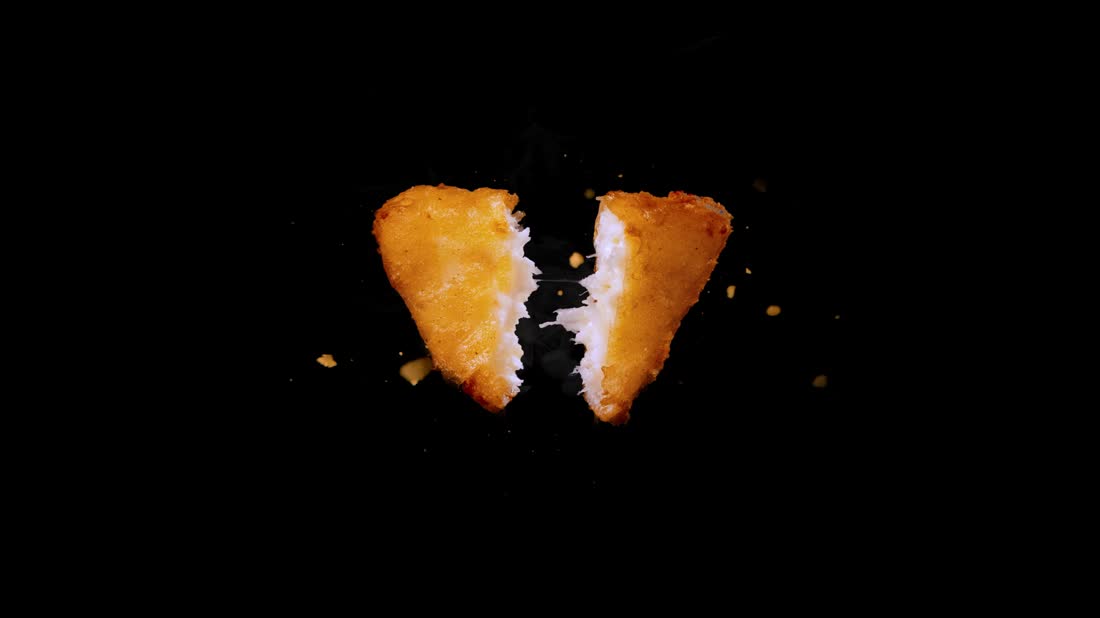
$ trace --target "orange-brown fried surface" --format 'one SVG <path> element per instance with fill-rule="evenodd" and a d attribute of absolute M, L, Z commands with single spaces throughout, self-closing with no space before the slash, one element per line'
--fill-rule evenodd
<path fill-rule="evenodd" d="M 373 230 L 389 281 L 406 303 L 436 366 L 447 379 L 458 384 L 483 407 L 497 413 L 514 397 L 516 389 L 509 383 L 495 359 L 504 330 L 499 323 L 498 294 L 510 294 L 515 278 L 510 241 L 513 233 L 509 216 L 519 199 L 506 191 L 483 188 L 472 191 L 441 185 L 437 187 L 416 186 L 389 200 L 376 214 Z"/>
<path fill-rule="evenodd" d="M 600 199 L 600 212 L 610 209 L 625 225 L 628 254 L 623 291 L 618 301 L 615 321 L 610 333 L 604 370 L 602 403 L 611 409 L 600 415 L 602 420 L 616 424 L 628 421 L 631 404 L 641 389 L 655 379 L 669 355 L 671 342 L 684 316 L 697 301 L 714 268 L 730 234 L 732 218 L 722 205 L 709 198 L 674 191 L 664 198 L 645 193 L 611 192 Z"/>

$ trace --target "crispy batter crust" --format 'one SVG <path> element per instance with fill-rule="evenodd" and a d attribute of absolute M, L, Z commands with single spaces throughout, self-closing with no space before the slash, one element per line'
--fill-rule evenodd
<path fill-rule="evenodd" d="M 492 412 L 500 411 L 513 397 L 511 385 L 490 366 L 500 333 L 495 312 L 499 292 L 508 293 L 513 279 L 513 266 L 508 242 L 511 234 L 508 217 L 518 202 L 518 197 L 505 191 L 483 188 L 472 191 L 440 185 L 413 187 L 390 200 L 376 213 L 373 230 L 388 278 L 407 305 L 436 366 L 447 379 L 458 384 L 481 405 Z"/>
<path fill-rule="evenodd" d="M 671 342 L 684 316 L 697 301 L 716 264 L 731 231 L 731 217 L 722 205 L 709 198 L 674 191 L 664 199 L 647 193 L 612 192 L 600 198 L 600 212 L 609 209 L 624 223 L 629 251 L 623 292 L 618 301 L 615 322 L 610 334 L 603 381 L 604 395 L 601 402 L 611 410 L 600 415 L 600 419 L 617 425 L 627 421 L 632 402 L 642 388 L 655 379 L 669 355 Z"/>

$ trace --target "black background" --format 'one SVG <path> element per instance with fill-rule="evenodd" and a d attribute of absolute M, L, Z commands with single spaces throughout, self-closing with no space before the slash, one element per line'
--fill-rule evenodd
<path fill-rule="evenodd" d="M 844 70 L 806 56 L 792 65 L 771 61 L 775 50 L 738 48 L 734 36 L 684 33 L 628 46 L 620 39 L 583 40 L 583 54 L 560 51 L 581 44 L 567 36 L 509 40 L 507 46 L 469 41 L 438 46 L 428 60 L 398 59 L 392 46 L 380 44 L 330 62 L 324 54 L 285 58 L 282 113 L 272 116 L 286 172 L 279 185 L 285 202 L 285 274 L 278 295 L 287 319 L 277 338 L 284 352 L 281 405 L 263 423 L 276 474 L 290 487 L 319 496 L 387 492 L 410 497 L 493 496 L 565 497 L 833 493 L 856 473 L 862 429 L 847 407 L 850 247 L 858 238 L 849 223 L 848 203 L 860 180 L 845 164 Z M 414 388 L 397 375 L 402 363 L 427 354 L 410 315 L 386 279 L 371 231 L 374 213 L 386 200 L 415 184 L 502 188 L 517 194 L 533 237 L 525 251 L 548 279 L 527 303 L 533 318 L 518 326 L 524 353 L 523 390 L 501 415 L 491 415 L 435 373 Z M 627 426 L 595 423 L 570 373 L 583 353 L 560 328 L 537 329 L 556 309 L 580 305 L 578 280 L 591 273 L 591 259 L 574 271 L 567 262 L 572 251 L 590 255 L 597 201 L 584 198 L 585 189 L 693 193 L 718 199 L 734 216 L 734 231 L 708 285 L 682 324 L 662 373 L 636 400 Z M 339 365 L 328 370 L 314 360 L 327 352 Z M 811 386 L 818 374 L 829 376 L 824 390 Z M 783 307 L 777 318 L 764 315 L 771 303 Z M 726 285 L 737 285 L 735 299 L 726 298 Z"/>

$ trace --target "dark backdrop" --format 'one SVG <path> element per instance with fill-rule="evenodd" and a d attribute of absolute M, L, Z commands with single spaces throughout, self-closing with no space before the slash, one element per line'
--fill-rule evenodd
<path fill-rule="evenodd" d="M 509 41 L 507 46 L 443 45 L 430 61 L 406 58 L 387 44 L 343 53 L 341 59 L 287 54 L 276 94 L 284 97 L 270 121 L 278 152 L 287 153 L 277 188 L 288 206 L 284 219 L 286 275 L 277 294 L 287 313 L 281 403 L 261 429 L 274 473 L 288 488 L 317 497 L 393 493 L 403 496 L 654 496 L 759 494 L 833 496 L 865 472 L 863 428 L 847 407 L 850 250 L 859 235 L 848 223 L 848 202 L 858 189 L 858 172 L 845 168 L 845 68 L 808 57 L 779 65 L 776 50 L 739 48 L 730 35 L 672 34 L 636 46 L 612 39 L 585 43 L 584 54 L 562 52 L 576 42 L 561 37 Z M 410 315 L 386 279 L 371 231 L 374 213 L 386 200 L 415 184 L 504 188 L 517 194 L 533 238 L 525 252 L 543 271 L 542 278 L 575 281 L 591 273 L 591 260 L 574 271 L 567 262 L 572 251 L 590 255 L 597 204 L 584 191 L 685 191 L 718 199 L 734 216 L 734 232 L 699 302 L 684 319 L 662 373 L 635 401 L 630 422 L 621 428 L 594 423 L 571 372 L 584 351 L 561 328 L 537 329 L 557 308 L 580 305 L 577 283 L 543 283 L 527 304 L 534 319 L 520 322 L 525 386 L 502 415 L 490 415 L 435 373 L 414 388 L 397 375 L 401 364 L 426 353 Z M 327 352 L 339 365 L 328 370 L 314 360 Z M 764 315 L 771 303 L 783 308 L 777 318 Z M 827 388 L 811 385 L 817 375 L 828 376 Z M 733 300 L 725 295 L 727 285 L 737 285 Z"/>

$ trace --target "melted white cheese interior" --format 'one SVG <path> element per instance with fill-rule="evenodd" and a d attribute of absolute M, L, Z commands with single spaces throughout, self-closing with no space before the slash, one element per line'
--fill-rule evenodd
<path fill-rule="evenodd" d="M 625 240 L 624 224 L 606 207 L 600 213 L 594 240 L 596 251 L 596 266 L 598 270 L 580 282 L 589 292 L 583 307 L 559 310 L 556 321 L 548 324 L 559 324 L 576 334 L 575 340 L 585 346 L 586 352 L 577 370 L 581 376 L 583 384 L 582 393 L 591 408 L 598 413 L 610 412 L 601 403 L 603 396 L 603 370 L 606 360 L 609 335 L 614 324 L 618 300 L 623 290 L 628 249 Z"/>
<path fill-rule="evenodd" d="M 525 304 L 528 298 L 538 287 L 534 276 L 540 273 L 532 261 L 524 256 L 523 248 L 530 238 L 530 230 L 521 228 L 514 214 L 509 212 L 508 217 L 511 233 L 509 241 L 513 275 L 510 289 L 499 293 L 496 318 L 500 333 L 496 350 L 492 361 L 495 371 L 507 380 L 511 387 L 511 396 L 518 394 L 521 381 L 515 373 L 522 368 L 522 348 L 516 334 L 518 322 L 521 318 L 529 317 Z M 507 403 L 507 398 L 501 404 Z"/>

